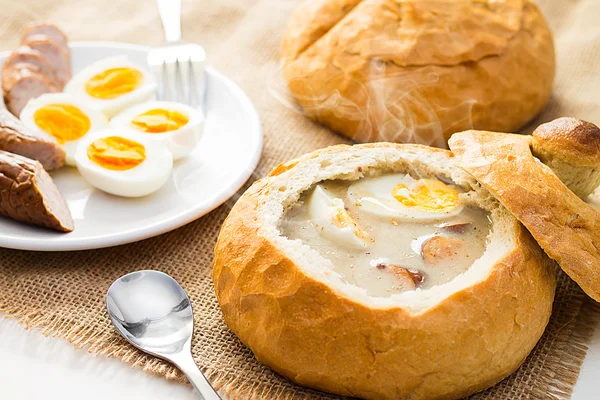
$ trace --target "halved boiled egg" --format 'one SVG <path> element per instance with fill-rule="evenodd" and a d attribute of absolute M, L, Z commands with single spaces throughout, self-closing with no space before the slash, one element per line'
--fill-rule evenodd
<path fill-rule="evenodd" d="M 411 221 L 440 219 L 456 215 L 461 211 L 463 207 L 460 202 L 458 189 L 452 185 L 448 185 L 436 179 L 414 179 L 408 174 L 390 174 L 373 178 L 362 179 L 351 185 L 348 189 L 348 199 L 364 211 L 376 215 L 395 218 L 400 220 Z"/>
<path fill-rule="evenodd" d="M 110 126 L 116 128 L 126 128 L 145 133 L 150 139 L 158 141 L 167 146 L 176 160 L 189 155 L 197 146 L 203 133 L 204 119 L 202 111 L 181 103 L 162 101 L 150 101 L 127 109 L 112 118 Z"/>
<path fill-rule="evenodd" d="M 162 187 L 170 177 L 173 163 L 172 155 L 165 147 L 154 141 L 148 139 L 146 135 L 132 131 L 107 129 L 102 131 L 96 132 L 84 138 L 79 145 L 75 158 L 79 171 L 86 181 L 95 187 L 110 194 L 127 197 L 140 197 L 153 193 Z"/>
<path fill-rule="evenodd" d="M 358 225 L 346 210 L 342 199 L 335 197 L 320 185 L 317 185 L 312 194 L 308 200 L 309 214 L 312 224 L 322 236 L 331 241 L 344 246 L 359 248 L 364 248 L 368 247 L 368 236 Z"/>
<path fill-rule="evenodd" d="M 104 129 L 108 126 L 108 120 L 104 115 L 73 96 L 65 93 L 49 93 L 30 100 L 21 112 L 20 119 L 24 125 L 37 132 L 43 132 L 52 136 L 62 145 L 65 151 L 67 165 L 75 166 L 75 154 L 78 144 L 83 137 L 92 132 Z"/>
<path fill-rule="evenodd" d="M 100 60 L 88 66 L 75 75 L 66 85 L 64 91 L 84 100 L 110 118 L 119 112 L 129 107 L 154 98 L 157 86 L 153 75 L 128 60 L 127 56 L 117 56 Z"/>

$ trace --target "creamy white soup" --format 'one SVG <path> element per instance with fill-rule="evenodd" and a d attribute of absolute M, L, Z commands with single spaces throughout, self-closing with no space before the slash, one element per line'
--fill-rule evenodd
<path fill-rule="evenodd" d="M 291 239 L 298 239 L 331 261 L 335 270 L 347 282 L 363 288 L 372 296 L 387 297 L 406 290 L 425 289 L 448 282 L 468 269 L 472 263 L 484 253 L 490 226 L 489 214 L 480 208 L 462 204 L 459 198 L 460 188 L 434 179 L 415 179 L 405 174 L 390 174 L 382 176 L 352 181 L 335 180 L 322 182 L 303 194 L 299 202 L 286 212 L 280 227 L 282 234 Z"/>

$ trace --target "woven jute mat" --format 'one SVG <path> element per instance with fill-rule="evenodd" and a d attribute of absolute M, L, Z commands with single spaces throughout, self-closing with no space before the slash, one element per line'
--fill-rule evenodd
<path fill-rule="evenodd" d="M 291 383 L 257 362 L 250 351 L 226 328 L 215 297 L 210 276 L 212 252 L 220 226 L 239 194 L 224 205 L 197 221 L 170 233 L 134 244 L 103 250 L 67 253 L 39 253 L 0 249 L 0 312 L 18 319 L 29 327 L 41 328 L 46 334 L 62 338 L 91 352 L 117 358 L 152 373 L 184 382 L 182 374 L 167 363 L 145 355 L 128 345 L 111 327 L 104 310 L 104 295 L 114 280 L 126 273 L 142 269 L 157 269 L 170 274 L 183 285 L 194 305 L 195 319 L 199 322 L 193 341 L 193 355 L 213 384 L 234 399 L 333 399 L 337 397 L 301 388 Z M 262 160 L 251 180 L 263 176 L 277 163 L 321 147 L 344 142 L 340 137 L 310 122 L 301 116 L 286 97 L 278 66 L 279 44 L 286 21 L 298 1 L 292 0 L 190 0 L 183 3 L 184 38 L 205 45 L 212 65 L 232 78 L 249 94 L 260 112 L 265 134 L 265 145 Z M 495 387 L 473 397 L 479 399 L 568 398 L 577 379 L 588 341 L 599 318 L 597 308 L 567 276 L 559 274 L 554 313 L 544 336 L 521 368 Z M 0 25 L 0 49 L 14 49 L 22 25 L 33 20 L 49 20 L 64 28 L 73 40 L 115 40 L 151 45 L 160 44 L 163 37 L 154 3 L 142 0 L 116 0 L 109 2 L 84 0 L 3 1 Z M 598 0 L 543 0 L 540 4 L 555 33 L 559 68 L 553 96 L 546 110 L 532 125 L 563 115 L 575 116 L 600 124 L 600 109 L 597 105 L 600 82 L 596 61 L 600 58 L 600 27 L 597 23 L 600 7 Z"/>

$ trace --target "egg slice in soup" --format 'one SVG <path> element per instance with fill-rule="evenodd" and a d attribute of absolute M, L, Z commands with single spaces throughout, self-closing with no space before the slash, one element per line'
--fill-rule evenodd
<path fill-rule="evenodd" d="M 67 93 L 54 93 L 50 94 L 44 94 L 28 102 L 19 116 L 23 124 L 34 131 L 43 132 L 52 136 L 65 149 L 67 165 L 75 166 L 75 153 L 80 140 L 92 132 L 104 129 L 108 126 L 108 120 L 101 112 L 90 107 L 84 102 Z"/>
<path fill-rule="evenodd" d="M 436 179 L 413 179 L 409 174 L 392 174 L 379 177 L 359 180 L 348 187 L 348 199 L 364 211 L 375 215 L 394 218 L 398 220 L 411 221 L 423 221 L 440 219 L 454 216 L 460 213 L 463 208 L 459 199 L 459 191 L 455 186 L 446 184 Z"/>
<path fill-rule="evenodd" d="M 101 60 L 88 66 L 75 75 L 66 85 L 64 91 L 84 100 L 110 118 L 119 112 L 129 107 L 152 99 L 156 91 L 156 83 L 153 75 L 133 63 L 125 56 L 117 56 Z"/>
<path fill-rule="evenodd" d="M 197 146 L 203 133 L 204 119 L 202 111 L 181 103 L 162 101 L 150 101 L 127 109 L 112 118 L 110 126 L 116 128 L 124 128 L 144 133 L 151 139 L 165 144 L 173 155 L 174 159 L 180 159 L 190 154 Z"/>
<path fill-rule="evenodd" d="M 345 208 L 343 200 L 334 196 L 321 186 L 317 185 L 314 190 L 308 201 L 308 207 L 310 219 L 317 231 L 325 238 L 339 245 L 357 248 L 367 248 L 369 241 L 367 235 L 350 215 Z"/>
<path fill-rule="evenodd" d="M 148 139 L 145 135 L 133 131 L 107 129 L 93 134 L 87 137 L 80 143 L 75 157 L 79 171 L 86 181 L 96 188 L 111 194 L 127 197 L 139 197 L 148 195 L 160 189 L 167 181 L 171 174 L 173 162 L 172 156 L 168 150 L 160 144 Z"/>

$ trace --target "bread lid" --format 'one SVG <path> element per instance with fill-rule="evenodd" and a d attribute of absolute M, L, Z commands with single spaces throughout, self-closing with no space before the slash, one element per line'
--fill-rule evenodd
<path fill-rule="evenodd" d="M 570 190 L 550 167 L 540 161 L 532 152 L 538 147 L 539 143 L 534 146 L 534 142 L 541 139 L 544 135 L 529 136 L 479 131 L 467 131 L 454 134 L 449 141 L 449 146 L 458 159 L 458 165 L 486 188 L 525 226 L 543 249 L 594 300 L 600 301 L 600 214 Z M 577 148 L 569 141 L 575 141 L 579 144 L 585 143 L 581 138 L 581 124 L 570 124 L 561 121 L 543 127 L 545 136 L 554 129 L 557 134 L 553 139 L 561 138 L 564 142 L 555 147 L 561 151 L 566 147 Z M 569 127 L 576 128 L 573 135 L 564 134 Z M 590 139 L 589 144 L 595 146 L 595 141 Z M 573 159 L 578 161 L 578 155 L 574 154 Z M 591 129 L 593 135 L 598 134 Z M 566 167 L 564 163 L 560 167 Z"/>

